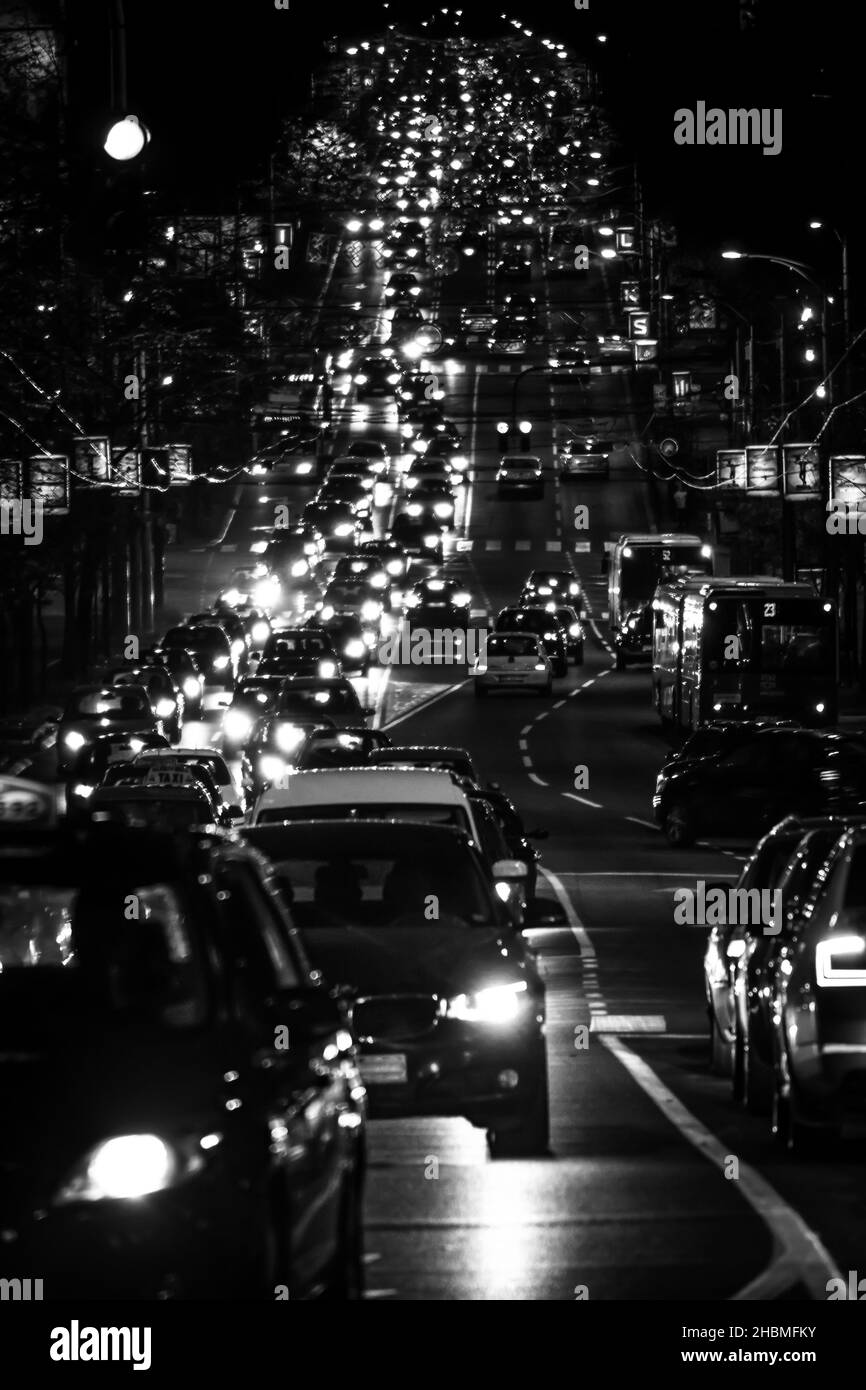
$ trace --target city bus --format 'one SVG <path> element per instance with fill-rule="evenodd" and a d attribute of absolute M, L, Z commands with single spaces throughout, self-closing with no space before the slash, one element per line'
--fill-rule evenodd
<path fill-rule="evenodd" d="M 838 628 L 835 605 L 817 596 L 811 585 L 766 577 L 733 577 L 706 579 L 692 577 L 658 585 L 653 601 L 653 702 L 663 724 L 688 732 L 712 720 L 774 715 L 814 726 L 833 725 L 837 720 Z"/>
<path fill-rule="evenodd" d="M 630 615 L 638 613 L 652 600 L 657 585 L 673 571 L 682 567 L 694 573 L 711 576 L 713 569 L 713 549 L 694 534 L 661 534 L 625 534 L 620 536 L 611 553 L 608 576 L 609 592 L 609 625 L 612 633 L 618 633 Z"/>

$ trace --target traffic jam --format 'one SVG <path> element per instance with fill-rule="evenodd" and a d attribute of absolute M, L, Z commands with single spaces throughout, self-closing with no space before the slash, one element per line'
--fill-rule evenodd
<path fill-rule="evenodd" d="M 188 431 L 191 474 L 136 493 L 143 538 L 126 582 L 154 589 L 116 624 L 111 554 L 69 621 L 96 614 L 86 655 L 62 638 L 63 568 L 42 626 L 42 681 L 23 701 L 4 683 L 0 724 L 0 1242 L 3 1297 L 148 1305 L 161 1301 L 641 1300 L 669 1306 L 683 1340 L 697 1300 L 712 1323 L 779 1323 L 777 1356 L 802 1360 L 791 1318 L 724 1312 L 718 1302 L 859 1299 L 866 1255 L 866 708 L 857 660 L 863 622 L 862 545 L 823 526 L 823 509 L 866 486 L 866 463 L 838 420 L 826 435 L 827 383 L 842 358 L 850 396 L 859 390 L 845 274 L 845 323 L 823 321 L 824 360 L 796 366 L 784 323 L 789 301 L 807 333 L 805 276 L 775 280 L 780 258 L 756 255 L 754 303 L 716 258 L 700 260 L 618 123 L 616 84 L 604 85 L 618 37 L 581 13 L 545 27 L 502 14 L 482 38 L 459 9 L 390 20 L 389 6 L 318 43 L 303 104 L 272 160 L 257 256 L 285 250 L 287 296 L 258 271 L 207 272 L 265 366 L 244 390 L 229 463 L 207 457 L 208 416 L 150 404 L 106 453 L 110 466 Z M 772 407 L 774 341 L 741 326 L 766 302 L 781 320 L 782 398 Z M 190 359 L 173 359 L 147 304 L 135 332 L 166 381 Z M 76 473 L 69 517 L 45 521 L 47 544 L 84 511 Z M 219 357 L 214 399 L 244 373 Z M 727 1333 L 754 1360 L 758 1327 Z M 93 485 L 86 506 L 126 506 Z M 64 454 L 39 416 L 40 450 Z M 204 333 L 178 290 L 176 317 Z"/>

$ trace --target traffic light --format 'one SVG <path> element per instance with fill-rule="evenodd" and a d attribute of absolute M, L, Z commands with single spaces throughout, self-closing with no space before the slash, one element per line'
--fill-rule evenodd
<path fill-rule="evenodd" d="M 518 431 L 519 443 L 522 448 L 528 448 L 531 442 L 532 428 L 532 422 L 524 419 L 519 422 L 518 427 Z"/>
<path fill-rule="evenodd" d="M 511 435 L 511 425 L 506 421 L 499 421 L 497 424 L 497 434 L 500 451 L 504 453 L 507 452 Z"/>

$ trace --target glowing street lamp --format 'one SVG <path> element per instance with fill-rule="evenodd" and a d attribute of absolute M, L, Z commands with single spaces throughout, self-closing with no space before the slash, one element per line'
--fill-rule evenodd
<path fill-rule="evenodd" d="M 104 141 L 104 149 L 111 158 L 119 162 L 127 162 L 137 157 L 142 151 L 150 138 L 149 132 L 136 116 L 130 115 L 112 125 Z"/>

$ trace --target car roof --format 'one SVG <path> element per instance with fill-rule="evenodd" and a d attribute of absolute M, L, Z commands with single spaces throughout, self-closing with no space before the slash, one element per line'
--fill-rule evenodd
<path fill-rule="evenodd" d="M 343 801 L 348 804 L 387 802 L 439 805 L 461 805 L 465 803 L 465 795 L 454 783 L 450 773 L 424 769 L 356 767 L 294 771 L 284 787 L 269 787 L 262 795 L 257 810 L 284 806 L 331 805 Z"/>
<path fill-rule="evenodd" d="M 240 827 L 239 836 L 259 847 L 277 840 L 293 841 L 305 845 L 311 842 L 317 848 L 325 838 L 361 841 L 375 838 L 376 834 L 384 835 L 389 843 L 396 839 L 419 841 L 426 845 L 461 843 L 477 853 L 477 845 L 469 833 L 459 827 L 418 822 L 375 818 L 358 819 L 348 817 L 344 820 L 331 819 L 321 820 L 311 819 L 281 823 L 272 822 Z M 263 852 L 278 855 L 277 847 Z"/>
<path fill-rule="evenodd" d="M 512 462 L 522 462 L 536 464 L 540 464 L 540 457 L 522 453 L 508 453 L 503 455 L 500 461 L 500 465 Z"/>

